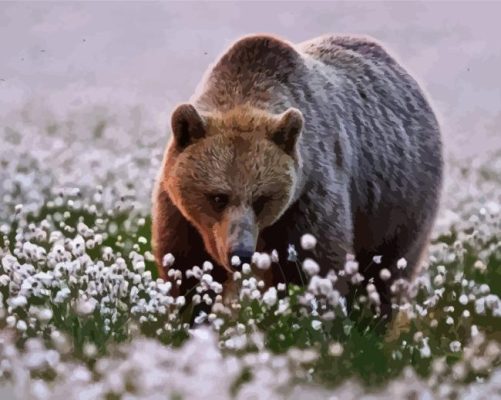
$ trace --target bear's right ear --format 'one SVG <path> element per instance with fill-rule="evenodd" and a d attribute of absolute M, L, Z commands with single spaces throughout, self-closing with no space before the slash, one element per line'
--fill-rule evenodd
<path fill-rule="evenodd" d="M 302 130 L 304 122 L 303 116 L 300 110 L 291 107 L 283 113 L 280 117 L 277 125 L 271 134 L 271 140 L 290 156 L 293 152 Z"/>
<path fill-rule="evenodd" d="M 206 133 L 204 121 L 193 105 L 189 104 L 181 104 L 173 111 L 171 119 L 171 127 L 175 142 L 179 149 L 183 149 L 197 140 L 203 138 Z"/>

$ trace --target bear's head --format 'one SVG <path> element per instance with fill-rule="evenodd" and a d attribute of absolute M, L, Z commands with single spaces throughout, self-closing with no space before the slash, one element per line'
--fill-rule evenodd
<path fill-rule="evenodd" d="M 167 154 L 162 184 L 173 202 L 183 215 L 198 231 L 203 239 L 206 250 L 219 264 L 232 271 L 231 259 L 236 254 L 242 262 L 248 262 L 256 249 L 259 233 L 265 228 L 273 224 L 289 207 L 296 189 L 301 161 L 297 143 L 303 127 L 303 117 L 299 110 L 290 108 L 281 114 L 273 114 L 248 106 L 241 106 L 226 112 L 199 112 L 192 104 L 184 104 L 177 107 L 172 115 L 172 135 Z"/>

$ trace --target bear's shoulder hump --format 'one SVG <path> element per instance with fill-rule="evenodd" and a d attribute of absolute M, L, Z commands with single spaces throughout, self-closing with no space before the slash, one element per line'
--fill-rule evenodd
<path fill-rule="evenodd" d="M 217 65 L 247 65 L 265 62 L 270 63 L 270 67 L 274 67 L 276 63 L 292 66 L 301 63 L 301 54 L 295 49 L 294 45 L 282 39 L 272 35 L 262 34 L 256 34 L 243 37 L 232 44 L 225 52 L 219 61 Z"/>

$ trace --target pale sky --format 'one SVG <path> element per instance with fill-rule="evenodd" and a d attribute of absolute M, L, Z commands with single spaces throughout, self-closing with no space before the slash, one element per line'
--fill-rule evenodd
<path fill-rule="evenodd" d="M 118 104 L 141 105 L 166 120 L 172 106 L 189 98 L 208 65 L 233 41 L 243 34 L 262 32 L 273 33 L 295 42 L 334 32 L 368 34 L 382 41 L 413 74 L 428 92 L 441 120 L 448 149 L 470 155 L 501 147 L 501 3 L 461 2 L 358 2 L 354 3 L 314 2 L 266 2 L 140 3 L 136 2 L 88 3 L 2 3 L 0 7 L 0 115 L 35 99 L 58 111 L 81 107 L 88 103 L 97 102 L 112 107 Z"/>

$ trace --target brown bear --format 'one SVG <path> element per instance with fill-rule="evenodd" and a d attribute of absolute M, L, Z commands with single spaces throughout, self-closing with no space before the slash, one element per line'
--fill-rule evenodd
<path fill-rule="evenodd" d="M 153 194 L 153 241 L 156 260 L 163 276 L 162 257 L 169 252 L 175 256 L 175 267 L 182 270 L 209 260 L 215 265 L 214 276 L 222 281 L 235 269 L 230 260 L 235 255 L 248 262 L 255 251 L 276 252 L 287 282 L 301 283 L 298 269 L 288 261 L 289 244 L 296 245 L 299 257 L 312 256 L 319 264 L 323 273 L 343 266 L 347 253 L 354 254 L 367 279 L 373 279 L 384 304 L 389 305 L 389 286 L 396 277 L 411 277 L 416 270 L 430 233 L 439 202 L 443 169 L 441 137 L 436 117 L 418 84 L 380 44 L 366 37 L 327 35 L 296 45 L 270 35 L 253 35 L 238 40 L 209 68 L 195 95 L 173 111 L 171 123 L 172 133 Z M 312 233 L 319 241 L 311 254 L 299 248 L 298 243 L 303 233 Z M 382 267 L 392 271 L 392 279 L 384 282 L 378 277 Z M 274 283 L 285 279 L 276 267 L 273 271 Z M 396 268 L 399 258 L 407 259 L 407 269 Z M 187 280 L 180 291 L 185 292 L 191 284 Z M 382 256 L 380 264 L 372 262 L 374 256 Z"/>

